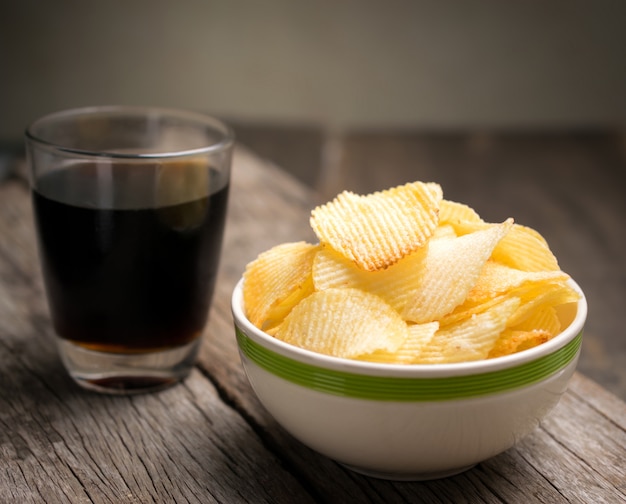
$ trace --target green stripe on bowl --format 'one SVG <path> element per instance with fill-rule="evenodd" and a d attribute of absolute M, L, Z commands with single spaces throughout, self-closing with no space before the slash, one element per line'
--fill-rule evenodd
<path fill-rule="evenodd" d="M 376 400 L 401 401 L 439 401 L 487 395 L 521 387 L 537 382 L 561 370 L 576 356 L 582 342 L 582 331 L 566 345 L 553 353 L 516 367 L 472 375 L 436 378 L 385 377 L 357 374 L 323 368 L 299 362 L 264 348 L 244 334 L 239 328 L 235 326 L 239 348 L 247 357 L 268 372 L 299 385 L 318 391 L 340 396 Z"/>

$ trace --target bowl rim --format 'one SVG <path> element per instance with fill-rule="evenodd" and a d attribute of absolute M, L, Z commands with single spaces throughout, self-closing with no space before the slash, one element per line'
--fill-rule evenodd
<path fill-rule="evenodd" d="M 548 341 L 537 346 L 517 353 L 495 358 L 475 361 L 443 364 L 394 364 L 378 363 L 331 356 L 298 347 L 280 340 L 259 329 L 246 318 L 243 306 L 243 278 L 241 278 L 234 288 L 231 299 L 231 308 L 235 324 L 248 338 L 265 348 L 278 354 L 301 363 L 337 371 L 361 375 L 397 377 L 404 378 L 440 378 L 481 374 L 516 367 L 552 354 L 574 340 L 582 331 L 586 320 L 588 308 L 586 297 L 578 284 L 571 277 L 567 283 L 581 295 L 576 305 L 576 314 L 570 324 L 557 335 Z"/>

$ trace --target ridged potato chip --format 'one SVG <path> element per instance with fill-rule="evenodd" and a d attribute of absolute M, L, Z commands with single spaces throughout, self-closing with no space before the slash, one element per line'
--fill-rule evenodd
<path fill-rule="evenodd" d="M 396 351 L 378 350 L 358 357 L 358 359 L 373 362 L 392 364 L 412 364 L 425 346 L 429 344 L 439 327 L 438 321 L 424 324 L 412 324 L 408 325 L 407 336 L 405 340 Z"/>
<path fill-rule="evenodd" d="M 534 229 L 515 223 L 506 238 L 501 241 L 493 252 L 492 259 L 498 262 L 523 271 L 556 271 L 560 269 L 556 258 L 543 237 Z M 474 232 L 491 225 L 483 222 L 456 221 L 451 223 L 459 235 Z"/>
<path fill-rule="evenodd" d="M 480 231 L 459 237 L 435 239 L 430 242 L 418 288 L 411 293 L 411 300 L 401 312 L 404 319 L 417 323 L 423 323 L 433 321 L 445 315 L 462 303 L 477 280 L 486 262 L 497 244 L 508 232 L 512 225 L 511 219 L 501 224 L 494 224 Z"/>
<path fill-rule="evenodd" d="M 512 327 L 510 328 L 513 330 L 526 331 L 539 330 L 547 332 L 553 336 L 557 334 L 561 331 L 561 323 L 559 318 L 553 305 L 547 304 L 545 305 L 536 307 L 525 319 Z"/>
<path fill-rule="evenodd" d="M 352 262 L 333 250 L 325 247 L 317 253 L 313 263 L 313 281 L 316 290 L 323 290 L 331 288 L 358 288 L 379 295 L 396 310 L 401 311 L 406 305 L 419 285 L 424 262 L 429 248 L 425 246 L 382 271 L 367 272 L 359 268 Z"/>
<path fill-rule="evenodd" d="M 485 299 L 492 298 L 506 292 L 510 292 L 524 285 L 547 283 L 565 283 L 570 277 L 561 271 L 525 271 L 516 269 L 494 261 L 490 259 L 485 265 L 476 283 L 467 296 L 466 301 L 470 303 L 480 303 Z"/>
<path fill-rule="evenodd" d="M 363 196 L 347 191 L 342 192 L 332 201 L 313 210 L 310 221 L 313 229 L 321 243 L 329 246 L 356 264 L 360 268 L 367 271 L 378 271 L 386 268 L 425 245 L 437 226 L 439 205 L 442 198 L 442 190 L 438 184 L 432 183 L 415 182 Z"/>
<path fill-rule="evenodd" d="M 528 271 L 557 271 L 560 269 L 556 258 L 550 249 L 544 238 L 535 230 L 518 224 L 514 225 L 506 239 L 502 241 L 494 251 L 492 259 L 517 269 Z"/>
<path fill-rule="evenodd" d="M 513 297 L 519 298 L 521 302 L 516 312 L 512 314 L 508 326 L 516 326 L 523 323 L 525 324 L 516 328 L 521 330 L 542 329 L 550 330 L 555 334 L 559 331 L 554 329 L 556 313 L 542 313 L 550 307 L 566 303 L 573 302 L 579 298 L 579 294 L 565 283 L 569 276 L 565 275 L 565 279 L 559 281 L 560 275 L 555 275 L 555 279 L 549 279 L 554 272 L 547 272 L 546 279 L 534 281 L 530 280 L 517 286 L 504 291 L 497 289 L 485 292 L 483 286 L 476 290 L 472 289 L 463 303 L 440 319 L 440 325 L 444 327 L 483 312 L 506 299 Z M 528 317 L 532 317 L 528 323 L 524 323 Z"/>
<path fill-rule="evenodd" d="M 550 332 L 543 330 L 535 329 L 527 331 L 505 329 L 495 343 L 493 347 L 488 353 L 487 358 L 494 358 L 512 354 L 527 349 L 534 347 L 547 341 L 553 336 Z"/>
<path fill-rule="evenodd" d="M 476 303 L 465 300 L 462 304 L 459 305 L 453 310 L 439 319 L 440 327 L 446 327 L 448 326 L 470 318 L 475 315 L 482 313 L 494 306 L 501 303 L 507 299 L 513 297 L 513 294 L 504 293 L 505 294 L 492 298 L 486 299 Z"/>
<path fill-rule="evenodd" d="M 580 296 L 568 284 L 559 284 L 546 283 L 534 286 L 524 292 L 521 298 L 522 303 L 518 309 L 511 317 L 508 324 L 510 326 L 518 325 L 528 318 L 532 313 L 540 307 L 561 305 L 578 301 Z"/>
<path fill-rule="evenodd" d="M 449 224 L 439 224 L 431 237 L 431 239 L 443 238 L 447 237 L 448 238 L 456 237 L 457 235 L 453 226 Z"/>
<path fill-rule="evenodd" d="M 472 208 L 465 204 L 443 199 L 440 204 L 439 219 L 440 225 L 463 222 L 483 222 L 478 213 Z"/>
<path fill-rule="evenodd" d="M 278 246 L 262 254 L 247 266 L 244 276 L 244 302 L 248 316 L 255 325 L 283 341 L 324 354 L 373 362 L 405 365 L 451 363 L 499 357 L 528 349 L 546 342 L 562 330 L 560 317 L 567 312 L 562 308 L 579 300 L 579 293 L 568 284 L 569 276 L 561 270 L 545 239 L 536 231 L 508 220 L 500 224 L 484 222 L 475 210 L 467 205 L 444 199 L 439 184 L 416 182 L 363 196 L 345 191 L 332 201 L 312 210 L 310 222 L 320 242 L 317 246 L 302 242 Z"/>
<path fill-rule="evenodd" d="M 311 273 L 314 256 L 320 246 L 301 242 L 280 244 L 261 254 L 253 261 L 248 264 L 244 273 L 243 296 L 247 315 L 251 322 L 263 330 L 268 330 L 281 321 L 299 301 L 313 292 L 313 285 Z"/>
<path fill-rule="evenodd" d="M 508 318 L 518 307 L 520 302 L 519 298 L 510 298 L 490 308 L 484 312 L 452 325 L 443 328 L 436 332 L 430 343 L 425 346 L 414 362 L 422 364 L 451 363 L 471 361 L 485 359 L 505 328 Z"/>
<path fill-rule="evenodd" d="M 408 335 L 407 325 L 395 310 L 382 300 L 379 296 L 356 289 L 329 289 L 313 293 L 299 303 L 276 329 L 275 336 L 282 341 L 313 351 L 337 357 L 355 358 L 378 351 L 394 352 L 404 343 Z"/>

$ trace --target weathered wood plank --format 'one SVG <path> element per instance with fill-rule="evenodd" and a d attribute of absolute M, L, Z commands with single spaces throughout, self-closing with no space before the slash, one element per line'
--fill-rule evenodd
<path fill-rule="evenodd" d="M 585 459 L 577 461 L 580 465 L 585 467 L 587 473 L 596 473 L 596 478 L 604 478 L 611 486 L 620 487 L 626 495 L 626 432 L 609 418 L 597 414 L 596 410 L 590 405 L 586 403 L 584 397 L 575 393 L 578 389 L 574 388 L 571 393 L 566 394 L 562 399 L 560 405 L 562 414 L 548 417 L 542 426 L 548 435 L 576 456 Z M 623 407 L 622 417 L 626 415 L 626 407 Z M 593 424 L 589 424 L 590 417 L 594 419 Z"/>
<path fill-rule="evenodd" d="M 383 481 L 358 475 L 301 445 L 276 425 L 254 397 L 239 362 L 230 312 L 230 294 L 246 263 L 273 244 L 300 239 L 312 240 L 307 217 L 317 198 L 296 181 L 242 149 L 236 153 L 230 211 L 218 286 L 197 368 L 185 383 L 157 394 L 126 397 L 102 396 L 78 389 L 66 375 L 57 357 L 38 271 L 26 185 L 12 180 L 0 185 L 0 502 L 326 502 L 330 503 L 483 502 L 587 502 L 618 502 L 626 498 L 623 479 L 625 437 L 625 403 L 577 374 L 564 398 L 547 420 L 516 447 L 456 477 L 436 481 L 407 483 Z"/>
<path fill-rule="evenodd" d="M 580 374 L 576 374 L 574 378 L 575 387 L 572 388 L 572 393 L 576 395 L 579 399 L 592 407 L 602 416 L 612 423 L 616 425 L 622 430 L 626 430 L 626 403 L 622 401 L 617 397 L 600 386 L 596 383 Z"/>
<path fill-rule="evenodd" d="M 307 494 L 267 451 L 239 415 L 224 405 L 210 385 L 196 370 L 183 385 L 158 394 L 128 397 L 97 397 L 68 386 L 64 388 L 51 384 L 48 376 L 38 374 L 40 370 L 34 368 L 31 381 L 3 382 L 3 389 L 12 388 L 22 392 L 0 395 L 2 406 L 2 448 L 3 470 L 0 474 L 0 486 L 3 502 L 28 489 L 45 496 L 47 502 L 212 502 L 291 502 L 286 496 L 297 495 L 299 500 L 307 501 Z"/>
<path fill-rule="evenodd" d="M 248 260 L 275 243 L 307 238 L 302 229 L 307 228 L 309 211 L 316 199 L 313 193 L 299 193 L 302 198 L 295 210 L 276 198 L 269 207 L 252 201 L 253 220 L 239 225 L 226 240 L 227 255 L 232 242 L 238 243 L 239 265 L 221 285 L 225 290 L 216 298 L 200 364 L 223 388 L 223 394 L 255 427 L 267 446 L 283 457 L 307 487 L 315 487 L 324 502 L 404 502 L 421 501 L 446 502 L 509 502 L 519 499 L 529 502 L 576 502 L 576 493 L 590 490 L 573 485 L 568 489 L 564 482 L 578 478 L 578 471 L 587 470 L 591 462 L 604 456 L 602 451 L 593 450 L 580 460 L 561 447 L 570 445 L 572 436 L 580 436 L 579 431 L 597 416 L 597 411 L 581 403 L 580 393 L 575 387 L 590 383 L 582 378 L 575 379 L 569 392 L 546 423 L 556 432 L 552 432 L 545 427 L 537 430 L 517 447 L 476 467 L 467 473 L 445 480 L 420 483 L 402 483 L 377 480 L 350 473 L 338 465 L 302 446 L 277 426 L 253 397 L 239 364 L 230 315 L 226 313 L 232 288 Z M 600 495 L 609 499 L 622 497 L 612 477 L 622 467 L 618 465 L 605 475 L 592 471 L 590 488 L 597 488 Z M 252 188 L 258 187 L 262 162 L 251 159 L 243 161 L 233 189 L 244 191 L 245 184 L 250 182 Z M 594 432 L 593 439 L 617 439 L 624 436 L 624 429 L 605 421 L 602 433 Z M 240 200 L 231 207 L 231 216 L 236 222 L 251 209 L 245 208 L 249 200 Z M 291 180 L 278 177 L 273 184 L 285 194 L 295 195 L 290 190 Z M 290 223 L 284 236 L 281 231 L 274 233 L 274 223 L 279 216 Z M 562 489 L 543 475 L 541 470 L 556 472 L 550 477 L 564 485 Z M 587 450 L 594 447 L 573 444 L 580 450 Z M 582 408 L 584 414 L 572 415 L 572 411 Z M 537 462 L 545 459 L 553 461 L 547 466 Z M 619 457 L 619 446 L 615 445 L 614 456 Z M 558 457 L 563 457 L 566 463 L 561 466 Z M 575 416 L 576 422 L 563 420 Z M 556 429 L 562 423 L 568 427 L 564 429 Z M 613 402 L 621 403 L 616 397 Z"/>

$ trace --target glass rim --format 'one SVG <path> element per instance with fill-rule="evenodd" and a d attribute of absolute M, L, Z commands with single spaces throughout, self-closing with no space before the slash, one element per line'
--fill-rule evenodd
<path fill-rule="evenodd" d="M 88 157 L 101 157 L 123 159 L 140 159 L 173 158 L 192 156 L 222 151 L 227 149 L 233 145 L 235 136 L 231 127 L 223 121 L 211 115 L 192 110 L 166 107 L 127 105 L 104 105 L 102 106 L 92 106 L 64 109 L 41 116 L 30 123 L 25 130 L 25 136 L 27 140 L 41 146 L 50 148 L 60 152 Z M 63 146 L 56 142 L 49 141 L 34 132 L 37 127 L 63 118 L 74 117 L 87 117 L 102 113 L 121 116 L 124 114 L 169 116 L 185 119 L 212 127 L 223 135 L 219 140 L 208 145 L 191 149 L 177 149 L 146 153 L 130 152 L 103 151 Z"/>

